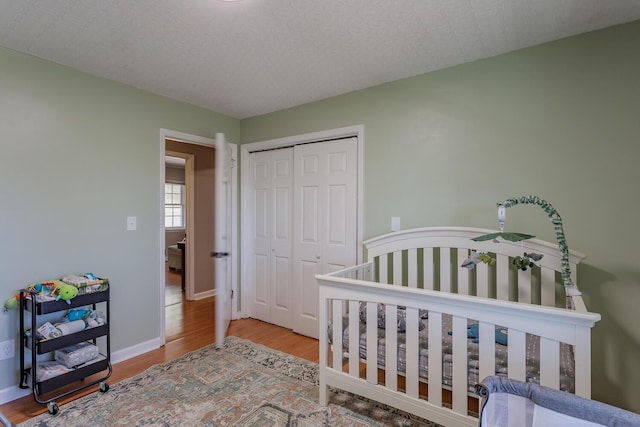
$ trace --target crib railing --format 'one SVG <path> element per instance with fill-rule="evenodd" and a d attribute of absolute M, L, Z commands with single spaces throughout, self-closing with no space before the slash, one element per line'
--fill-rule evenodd
<path fill-rule="evenodd" d="M 376 282 L 449 292 L 546 306 L 571 308 L 583 312 L 588 312 L 580 295 L 565 295 L 563 281 L 560 272 L 562 268 L 562 254 L 557 245 L 537 239 L 532 239 L 520 242 L 500 241 L 496 243 L 492 241 L 474 242 L 473 238 L 494 231 L 461 227 L 431 227 L 399 231 L 370 239 L 364 242 L 368 255 L 368 261 L 373 262 L 372 273 Z M 496 260 L 494 265 L 479 263 L 472 269 L 460 268 L 461 263 L 470 256 L 474 252 L 485 252 Z M 522 271 L 513 266 L 514 257 L 522 256 L 526 252 L 533 252 L 544 256 L 532 267 Z M 577 283 L 577 264 L 587 256 L 572 250 L 568 261 L 573 283 Z"/>
<path fill-rule="evenodd" d="M 370 282 L 376 276 L 376 265 L 370 262 L 318 277 L 320 304 L 320 402 L 327 405 L 329 385 L 387 404 L 445 425 L 477 425 L 477 420 L 468 415 L 467 352 L 467 323 L 470 318 L 479 322 L 479 379 L 495 374 L 495 329 L 497 325 L 508 328 L 508 377 L 523 381 L 526 377 L 526 334 L 540 336 L 540 384 L 559 389 L 559 354 L 560 342 L 573 346 L 575 358 L 575 394 L 590 398 L 591 382 L 591 341 L 590 328 L 601 318 L 597 314 L 497 300 L 406 286 L 392 286 Z M 420 396 L 418 316 L 421 309 L 429 311 L 428 397 Z M 442 358 L 442 319 L 444 315 L 452 315 L 453 367 L 452 385 L 443 387 Z M 396 314 L 397 306 L 406 306 L 406 369 L 402 374 L 407 382 L 403 390 L 398 389 Z M 384 366 L 380 366 L 377 356 L 377 306 L 380 302 L 386 305 L 386 350 Z M 359 355 L 359 302 L 367 302 L 365 374 L 361 377 L 361 367 Z M 349 349 L 342 349 L 343 316 L 348 316 Z M 451 407 L 445 406 L 442 401 L 443 389 L 451 388 Z M 385 370 L 384 387 L 378 383 L 378 367 Z M 349 354 L 348 365 L 343 368 L 343 350 Z M 333 351 L 329 347 L 329 323 L 332 329 Z"/>

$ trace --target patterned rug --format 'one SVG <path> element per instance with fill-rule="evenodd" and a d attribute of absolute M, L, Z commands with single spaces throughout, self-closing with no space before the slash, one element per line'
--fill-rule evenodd
<path fill-rule="evenodd" d="M 52 426 L 265 426 L 438 426 L 436 424 L 344 392 L 332 392 L 329 405 L 325 407 L 318 405 L 318 365 L 296 357 L 282 353 L 237 337 L 227 337 L 223 349 L 208 346 L 163 365 L 154 365 L 141 374 L 112 385 L 107 393 L 94 393 L 62 406 L 58 415 L 43 414 L 24 423 L 19 427 Z"/>

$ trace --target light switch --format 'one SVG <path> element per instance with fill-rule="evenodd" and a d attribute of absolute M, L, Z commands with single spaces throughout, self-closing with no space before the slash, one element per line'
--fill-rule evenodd
<path fill-rule="evenodd" d="M 399 231 L 400 229 L 400 217 L 392 217 L 391 220 L 391 231 Z"/>
<path fill-rule="evenodd" d="M 137 217 L 133 216 L 129 216 L 128 218 L 127 216 L 127 231 L 135 231 L 137 228 Z"/>

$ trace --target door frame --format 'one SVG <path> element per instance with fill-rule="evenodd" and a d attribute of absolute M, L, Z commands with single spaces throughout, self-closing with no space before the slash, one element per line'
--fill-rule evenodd
<path fill-rule="evenodd" d="M 290 147 L 306 143 L 320 143 L 324 141 L 352 137 L 357 137 L 357 220 L 356 264 L 362 263 L 363 256 L 364 192 L 364 124 L 345 127 L 304 134 L 246 144 L 241 144 L 241 202 L 241 230 L 240 237 L 242 245 L 240 255 L 240 270 L 242 278 L 251 277 L 248 270 L 250 267 L 249 258 L 253 252 L 252 238 L 244 230 L 251 230 L 251 222 L 253 218 L 253 212 L 249 212 L 251 192 L 251 163 L 249 157 L 252 152 Z M 247 301 L 247 292 L 244 288 L 240 297 L 240 307 L 236 318 L 244 318 L 249 317 Z"/>
<path fill-rule="evenodd" d="M 159 202 L 158 211 L 158 237 L 157 270 L 160 278 L 158 286 L 159 290 L 159 333 L 161 346 L 166 343 L 165 306 L 165 291 L 166 279 L 164 259 L 165 242 L 164 221 L 164 197 L 166 140 L 168 139 L 185 143 L 210 147 L 215 149 L 215 139 L 200 136 L 172 130 L 161 128 L 159 134 L 159 175 L 158 198 Z M 230 268 L 233 293 L 237 295 L 238 275 L 238 262 L 237 197 L 237 172 L 233 169 L 230 175 L 231 211 Z M 232 161 L 232 167 L 235 167 L 237 155 L 237 144 L 226 142 L 231 149 Z M 187 235 L 187 251 L 193 253 L 193 238 L 190 239 Z M 185 286 L 193 290 L 191 279 L 192 274 L 187 274 Z M 193 272 L 192 257 L 188 268 Z M 235 318 L 236 311 L 234 306 L 234 310 L 231 315 Z M 192 232 L 190 226 L 186 233 Z M 216 295 L 214 290 L 212 295 Z"/>

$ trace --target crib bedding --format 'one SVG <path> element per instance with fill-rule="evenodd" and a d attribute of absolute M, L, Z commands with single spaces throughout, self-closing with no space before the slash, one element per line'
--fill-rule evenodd
<path fill-rule="evenodd" d="M 442 319 L 442 366 L 443 384 L 451 387 L 453 370 L 452 359 L 452 337 L 449 333 L 452 329 L 452 315 L 443 314 Z M 527 333 L 526 340 L 526 381 L 539 384 L 540 376 L 540 337 Z M 559 355 L 560 373 L 560 389 L 569 392 L 574 392 L 574 380 L 575 372 L 572 346 L 561 343 Z M 428 316 L 427 312 L 421 312 L 419 330 L 419 377 L 425 381 L 428 377 Z M 471 336 L 467 339 L 468 363 L 468 388 L 469 392 L 475 393 L 475 385 L 483 381 L 479 376 L 479 345 Z M 399 319 L 405 317 L 398 313 L 398 331 L 397 336 L 398 356 L 398 371 L 404 373 L 406 365 L 406 335 Z M 507 366 L 508 346 L 495 342 L 496 375 L 506 377 L 508 373 Z M 384 323 L 379 316 L 377 332 L 377 351 L 378 365 L 385 366 L 386 345 Z M 366 324 L 361 315 L 359 325 L 359 358 L 366 361 Z M 344 316 L 343 321 L 343 331 L 342 344 L 344 349 L 349 349 L 348 316 Z M 329 341 L 333 342 L 331 324 L 329 330 Z M 473 325 L 478 323 L 470 320 L 467 325 Z"/>

